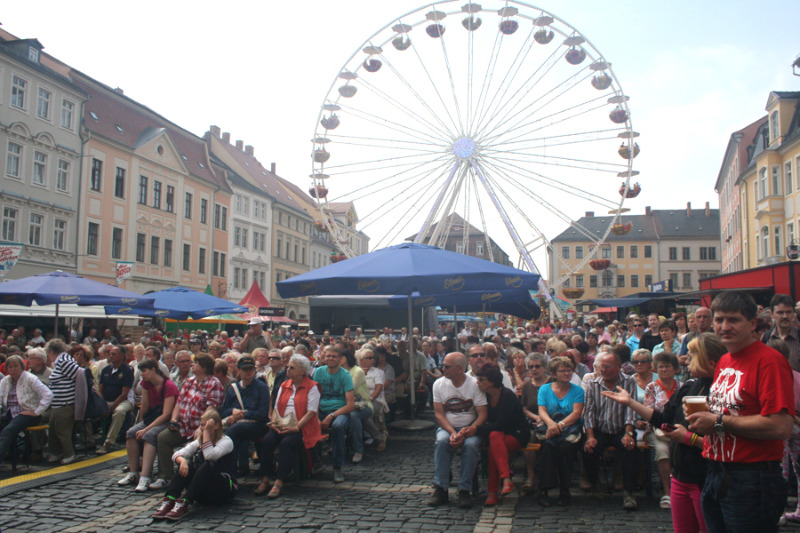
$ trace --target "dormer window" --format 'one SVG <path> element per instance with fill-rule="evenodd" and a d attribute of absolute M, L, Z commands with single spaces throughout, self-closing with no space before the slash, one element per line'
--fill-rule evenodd
<path fill-rule="evenodd" d="M 779 124 L 778 111 L 776 110 L 771 113 L 770 118 L 770 137 L 769 142 L 771 143 L 777 140 L 779 136 L 779 130 L 780 132 Z"/>
<path fill-rule="evenodd" d="M 36 63 L 39 63 L 39 51 L 36 47 L 32 46 L 30 46 L 28 50 L 28 57 L 29 61 Z"/>

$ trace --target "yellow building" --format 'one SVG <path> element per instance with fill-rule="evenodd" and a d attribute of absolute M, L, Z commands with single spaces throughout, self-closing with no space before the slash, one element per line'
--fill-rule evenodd
<path fill-rule="evenodd" d="M 786 261 L 785 247 L 795 241 L 800 224 L 800 181 L 797 170 L 800 159 L 800 92 L 786 92 L 772 91 L 769 96 L 766 107 L 767 119 L 757 130 L 753 143 L 748 149 L 749 163 L 741 173 L 737 182 L 740 193 L 743 263 L 745 269 Z"/>

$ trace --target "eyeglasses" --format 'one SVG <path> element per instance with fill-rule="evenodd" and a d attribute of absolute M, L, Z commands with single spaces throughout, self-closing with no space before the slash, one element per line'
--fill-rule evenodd
<path fill-rule="evenodd" d="M 541 368 L 544 366 L 540 364 L 538 365 L 529 365 L 528 368 L 531 369 L 536 369 Z"/>
<path fill-rule="evenodd" d="M 633 324 L 633 327 L 643 327 L 643 324 Z"/>
<path fill-rule="evenodd" d="M 363 359 L 361 360 L 374 360 L 374 357 L 372 356 L 365 356 L 361 358 Z"/>
<path fill-rule="evenodd" d="M 644 360 L 632 360 L 632 362 L 634 365 L 641 364 L 649 363 L 650 361 L 646 359 L 642 359 Z"/>
<path fill-rule="evenodd" d="M 268 359 L 271 360 L 279 360 L 282 358 L 278 356 L 269 356 Z"/>
<path fill-rule="evenodd" d="M 478 352 L 480 353 L 476 353 L 470 354 L 470 358 L 486 357 L 484 352 Z"/>

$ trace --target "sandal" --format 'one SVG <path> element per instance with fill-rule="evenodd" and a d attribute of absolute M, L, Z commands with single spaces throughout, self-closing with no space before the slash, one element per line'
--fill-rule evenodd
<path fill-rule="evenodd" d="M 279 497 L 280 496 L 281 488 L 276 484 L 274 485 L 273 485 L 267 496 L 268 499 L 275 499 Z"/>
<path fill-rule="evenodd" d="M 511 478 L 505 478 L 502 485 L 501 496 L 504 496 L 510 494 L 514 489 L 514 484 Z"/>
<path fill-rule="evenodd" d="M 256 489 L 254 490 L 253 494 L 257 496 L 260 496 L 266 493 L 269 487 L 269 482 L 260 482 Z"/>
<path fill-rule="evenodd" d="M 659 504 L 662 509 L 671 509 L 671 499 L 669 495 L 665 495 L 661 497 Z"/>
<path fill-rule="evenodd" d="M 526 494 L 530 493 L 533 489 L 533 480 L 529 480 L 527 481 L 521 485 L 521 492 L 522 494 Z"/>
<path fill-rule="evenodd" d="M 496 493 L 490 493 L 484 502 L 484 506 L 492 506 L 497 505 L 499 501 L 498 496 Z"/>

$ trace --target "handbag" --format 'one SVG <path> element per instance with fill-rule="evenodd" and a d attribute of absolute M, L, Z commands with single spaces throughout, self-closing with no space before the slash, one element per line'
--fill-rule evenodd
<path fill-rule="evenodd" d="M 273 411 L 271 420 L 271 424 L 276 427 L 283 429 L 293 429 L 298 427 L 298 421 L 294 412 L 292 411 L 287 415 L 283 416 L 279 415 L 277 407 Z"/>
<path fill-rule="evenodd" d="M 160 405 L 150 408 L 147 412 L 142 415 L 142 421 L 148 426 L 151 424 L 159 417 L 163 414 L 164 391 L 165 389 L 166 379 L 165 379 L 159 392 L 160 397 L 161 401 Z"/>
<path fill-rule="evenodd" d="M 84 413 L 84 420 L 92 420 L 104 417 L 109 411 L 108 403 L 95 391 L 92 389 L 87 398 L 86 407 Z"/>

